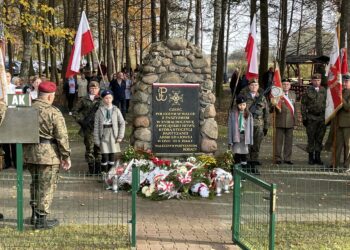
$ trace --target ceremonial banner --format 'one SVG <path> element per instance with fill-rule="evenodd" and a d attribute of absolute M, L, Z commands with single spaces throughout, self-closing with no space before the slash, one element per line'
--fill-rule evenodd
<path fill-rule="evenodd" d="M 246 76 L 247 80 L 258 77 L 258 68 L 257 51 L 257 47 L 256 26 L 256 15 L 254 15 L 251 25 L 250 31 L 246 45 L 245 49 L 247 62 L 248 64 Z"/>
<path fill-rule="evenodd" d="M 80 23 L 78 29 L 75 39 L 75 40 L 70 57 L 66 73 L 66 77 L 68 78 L 75 75 L 75 74 L 79 73 L 81 58 L 85 55 L 91 52 L 94 48 L 94 44 L 92 34 L 90 30 L 89 24 L 84 11 L 83 10 L 81 17 Z"/>
<path fill-rule="evenodd" d="M 277 65 L 274 71 L 273 84 L 271 88 L 270 98 L 271 100 L 272 105 L 273 105 L 280 110 L 281 110 L 281 96 L 283 96 L 283 93 L 281 80 L 279 66 Z"/>
<path fill-rule="evenodd" d="M 336 113 L 342 106 L 342 85 L 341 70 L 341 66 L 338 41 L 337 33 L 334 36 L 334 42 L 332 50 L 330 56 L 328 76 L 327 87 L 328 85 L 327 92 L 326 106 L 325 117 L 325 123 L 327 124 L 334 117 Z"/>

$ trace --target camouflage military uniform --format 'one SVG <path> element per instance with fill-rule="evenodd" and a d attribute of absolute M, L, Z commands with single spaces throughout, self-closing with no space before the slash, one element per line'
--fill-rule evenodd
<path fill-rule="evenodd" d="M 250 160 L 254 162 L 258 162 L 260 148 L 264 135 L 264 131 L 267 132 L 269 124 L 269 113 L 268 104 L 266 99 L 262 93 L 258 92 L 255 97 L 252 97 L 251 93 L 248 93 L 245 95 L 247 99 L 246 104 L 247 102 L 247 109 L 252 113 L 254 121 L 253 136 L 253 145 L 249 147 Z"/>
<path fill-rule="evenodd" d="M 39 129 L 40 143 L 36 144 L 25 144 L 23 147 L 24 162 L 31 174 L 32 178 L 32 182 L 30 187 L 31 199 L 30 203 L 32 207 L 35 207 L 36 214 L 42 214 L 44 215 L 50 213 L 50 206 L 52 202 L 54 189 L 56 189 L 58 173 L 61 160 L 67 160 L 70 156 L 70 150 L 69 146 L 68 135 L 64 118 L 59 110 L 45 101 L 45 100 L 38 99 L 33 101 L 33 108 L 37 109 L 39 114 Z"/>
<path fill-rule="evenodd" d="M 322 149 L 322 142 L 326 131 L 325 120 L 326 94 L 326 89 L 320 86 L 318 91 L 312 86 L 310 86 L 302 97 L 301 104 L 301 111 L 304 127 L 305 125 L 308 139 L 307 151 L 311 154 L 315 153 L 315 158 L 319 158 L 319 155 Z"/>
<path fill-rule="evenodd" d="M 96 169 L 95 171 L 90 168 L 95 168 L 95 164 L 99 166 L 101 159 L 100 149 L 94 143 L 93 133 L 94 119 L 94 108 L 96 114 L 97 109 L 100 105 L 102 101 L 101 97 L 96 97 L 92 102 L 89 95 L 85 97 L 81 98 L 73 111 L 73 115 L 77 122 L 82 125 L 84 122 L 84 119 L 89 116 L 92 118 L 89 124 L 84 124 L 89 126 L 80 129 L 79 134 L 84 137 L 84 142 L 86 149 L 85 154 L 85 158 L 89 166 L 89 170 L 90 174 L 96 173 Z"/>

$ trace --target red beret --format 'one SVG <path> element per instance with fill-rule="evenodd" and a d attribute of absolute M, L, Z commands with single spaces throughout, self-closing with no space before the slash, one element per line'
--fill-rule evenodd
<path fill-rule="evenodd" d="M 41 83 L 40 83 L 38 88 L 39 92 L 50 93 L 51 93 L 55 92 L 57 88 L 55 83 L 54 82 L 46 81 Z"/>

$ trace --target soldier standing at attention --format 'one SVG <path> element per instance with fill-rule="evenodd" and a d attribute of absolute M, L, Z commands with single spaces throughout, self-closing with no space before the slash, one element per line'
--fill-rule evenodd
<path fill-rule="evenodd" d="M 283 157 L 284 163 L 291 165 L 293 164 L 291 160 L 292 153 L 293 131 L 295 124 L 296 119 L 295 112 L 295 108 L 296 96 L 294 92 L 290 91 L 291 85 L 289 79 L 283 79 L 282 82 L 283 95 L 280 100 L 281 110 L 277 109 L 276 116 L 276 149 L 275 154 L 276 164 L 282 164 L 282 145 L 283 147 Z"/>
<path fill-rule="evenodd" d="M 25 144 L 23 147 L 24 162 L 30 173 L 32 178 L 32 182 L 30 186 L 30 203 L 32 210 L 31 224 L 35 224 L 35 229 L 47 229 L 55 227 L 59 224 L 58 220 L 47 220 L 46 218 L 50 211 L 53 195 L 57 185 L 57 179 L 60 166 L 67 171 L 71 167 L 70 154 L 70 149 L 68 139 L 68 135 L 64 118 L 61 112 L 56 107 L 52 106 L 55 96 L 56 84 L 52 82 L 44 82 L 39 85 L 39 94 L 38 99 L 34 100 L 32 107 L 38 110 L 39 118 L 39 129 L 40 143 L 34 144 Z"/>
<path fill-rule="evenodd" d="M 91 81 L 89 84 L 89 92 L 87 96 L 81 98 L 73 111 L 73 115 L 75 119 L 81 127 L 79 134 L 84 137 L 84 142 L 86 150 L 85 153 L 85 158 L 88 164 L 89 174 L 91 175 L 100 173 L 101 167 L 101 157 L 100 150 L 98 146 L 94 144 L 94 139 L 93 135 L 95 114 L 101 104 L 102 100 L 99 94 L 99 83 L 95 81 Z"/>
<path fill-rule="evenodd" d="M 303 124 L 306 128 L 307 135 L 308 139 L 307 152 L 309 153 L 309 157 L 308 164 L 311 165 L 315 164 L 324 165 L 320 157 L 320 153 L 322 149 L 322 142 L 326 131 L 325 120 L 326 95 L 326 89 L 321 86 L 321 74 L 314 74 L 312 78 L 312 85 L 306 91 L 301 100 L 301 111 L 303 122 Z"/>
<path fill-rule="evenodd" d="M 339 168 L 341 154 L 344 147 L 344 172 L 350 172 L 350 75 L 348 74 L 344 76 L 343 93 L 342 91 L 343 104 L 342 108 L 338 112 L 336 118 L 338 121 L 338 128 L 336 132 L 336 167 Z"/>
<path fill-rule="evenodd" d="M 252 114 L 254 123 L 253 134 L 253 145 L 249 147 L 250 160 L 250 164 L 252 167 L 254 173 L 255 169 L 258 175 L 258 171 L 255 167 L 256 165 L 260 165 L 262 164 L 258 161 L 260 148 L 263 137 L 267 134 L 269 123 L 269 113 L 268 104 L 266 99 L 263 94 L 259 92 L 259 84 L 257 79 L 250 79 L 249 86 L 249 93 L 246 94 L 247 102 L 246 100 L 248 110 Z"/>

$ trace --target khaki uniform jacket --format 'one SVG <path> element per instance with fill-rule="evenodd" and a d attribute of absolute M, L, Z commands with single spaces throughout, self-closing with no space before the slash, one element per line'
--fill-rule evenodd
<path fill-rule="evenodd" d="M 327 96 L 325 87 L 320 86 L 318 93 L 313 86 L 310 86 L 302 97 L 301 102 L 301 109 L 302 119 L 305 120 L 324 120 L 325 118 L 326 96 Z"/>
<path fill-rule="evenodd" d="M 61 159 L 64 160 L 69 159 L 71 150 L 69 146 L 68 135 L 66 127 L 65 120 L 62 114 L 59 109 L 53 106 L 47 102 L 40 99 L 35 99 L 33 103 L 32 107 L 38 110 L 39 118 L 39 134 L 40 138 L 52 141 L 55 141 L 49 145 L 49 143 L 27 144 L 23 146 L 24 163 L 38 164 L 49 165 L 53 165 L 60 164 Z"/>
<path fill-rule="evenodd" d="M 284 98 L 282 98 L 281 103 L 281 110 L 276 109 L 276 127 L 283 128 L 293 128 L 295 124 L 296 120 L 296 112 L 295 114 L 296 108 L 295 110 L 296 94 L 295 95 L 294 91 L 288 91 L 288 97 L 292 103 L 294 108 L 294 116 L 293 116 L 288 107 Z"/>
<path fill-rule="evenodd" d="M 338 123 L 339 127 L 350 127 L 350 90 L 346 89 L 344 89 L 342 94 L 343 100 L 343 104 L 342 108 L 338 111 Z"/>
<path fill-rule="evenodd" d="M 122 139 L 124 138 L 125 128 L 125 122 L 123 117 L 118 107 L 114 106 L 113 106 L 111 115 L 113 134 L 115 139 Z M 104 129 L 103 128 L 104 116 L 103 112 L 104 108 L 102 105 L 97 111 L 95 115 L 94 130 L 94 141 L 96 145 L 100 145 L 102 139 L 104 135 L 103 134 Z"/>

